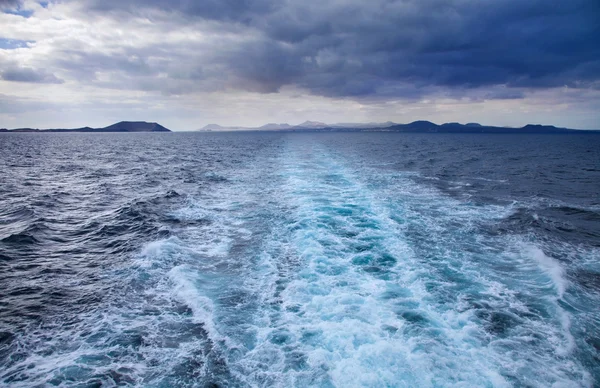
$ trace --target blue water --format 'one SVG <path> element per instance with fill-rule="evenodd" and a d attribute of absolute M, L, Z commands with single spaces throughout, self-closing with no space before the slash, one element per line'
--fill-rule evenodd
<path fill-rule="evenodd" d="M 594 387 L 600 382 L 600 135 L 487 135 L 371 133 L 307 134 L 292 133 L 40 134 L 0 134 L 0 332 L 0 385 L 20 386 L 275 387 Z"/>

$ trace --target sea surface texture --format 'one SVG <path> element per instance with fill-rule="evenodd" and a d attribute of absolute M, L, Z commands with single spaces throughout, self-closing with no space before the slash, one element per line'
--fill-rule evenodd
<path fill-rule="evenodd" d="M 31 387 L 91 387 L 124 385 L 154 387 L 590 387 L 600 386 L 600 135 L 484 135 L 361 133 L 249 133 L 25 134 L 0 134 L 0 386 Z"/>

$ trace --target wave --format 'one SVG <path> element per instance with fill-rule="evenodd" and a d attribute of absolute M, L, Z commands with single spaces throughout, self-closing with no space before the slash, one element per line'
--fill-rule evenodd
<path fill-rule="evenodd" d="M 7 244 L 13 244 L 22 246 L 23 245 L 33 245 L 39 242 L 33 235 L 25 232 L 21 232 L 23 233 L 18 233 L 9 235 L 9 236 L 4 238 L 0 241 Z"/>
<path fill-rule="evenodd" d="M 538 264 L 543 271 L 550 277 L 557 291 L 559 299 L 563 297 L 565 291 L 568 286 L 568 282 L 565 277 L 564 270 L 558 261 L 544 254 L 542 250 L 535 246 L 531 245 L 526 245 L 524 249 Z"/>

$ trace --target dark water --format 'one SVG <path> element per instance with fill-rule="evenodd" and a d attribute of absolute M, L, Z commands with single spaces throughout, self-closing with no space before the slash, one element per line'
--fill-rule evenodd
<path fill-rule="evenodd" d="M 600 383 L 600 135 L 553 135 L 277 134 L 1 134 L 0 148 L 0 386 L 199 386 L 440 387 L 444 386 L 589 387 Z"/>

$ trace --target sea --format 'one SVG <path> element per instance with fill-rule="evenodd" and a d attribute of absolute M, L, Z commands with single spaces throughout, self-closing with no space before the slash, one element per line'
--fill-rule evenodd
<path fill-rule="evenodd" d="M 600 135 L 583 134 L 468 134 L 236 132 L 230 133 L 0 133 L 0 386 L 13 387 L 536 387 L 600 387 Z"/>

